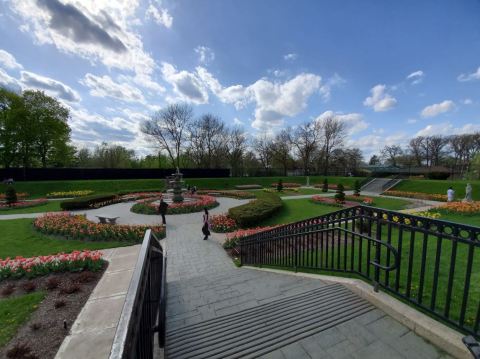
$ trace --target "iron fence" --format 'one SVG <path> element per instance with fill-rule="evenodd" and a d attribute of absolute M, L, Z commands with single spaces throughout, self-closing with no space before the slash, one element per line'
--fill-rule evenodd
<path fill-rule="evenodd" d="M 145 234 L 140 252 L 129 288 L 116 332 L 109 359 L 146 359 L 153 358 L 154 346 L 154 334 L 158 333 L 158 344 L 163 349 L 165 342 L 166 283 L 166 255 L 159 241 L 150 229 Z"/>
<path fill-rule="evenodd" d="M 240 240 L 240 258 L 243 265 L 256 265 L 298 270 L 313 270 L 350 273 L 372 282 L 376 291 L 380 288 L 413 305 L 417 308 L 464 332 L 480 338 L 480 228 L 364 206 L 356 206 L 252 235 Z"/>

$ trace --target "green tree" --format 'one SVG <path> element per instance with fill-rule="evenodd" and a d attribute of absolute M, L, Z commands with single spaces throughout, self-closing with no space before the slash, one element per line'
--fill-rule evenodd
<path fill-rule="evenodd" d="M 7 187 L 5 194 L 5 200 L 7 204 L 7 205 L 11 206 L 13 204 L 17 202 L 17 196 L 16 191 L 14 187 L 10 185 L 10 186 Z"/>
<path fill-rule="evenodd" d="M 8 168 L 14 164 L 20 153 L 19 139 L 18 139 L 22 123 L 23 125 L 22 117 L 25 117 L 25 110 L 22 97 L 11 91 L 1 88 L 0 89 L 0 160 L 3 167 Z"/>
<path fill-rule="evenodd" d="M 322 192 L 328 192 L 328 180 L 326 177 L 323 182 L 322 188 Z"/>
<path fill-rule="evenodd" d="M 338 184 L 336 192 L 335 197 L 336 202 L 340 203 L 344 203 L 345 201 L 345 197 L 344 188 L 343 184 Z"/>
<path fill-rule="evenodd" d="M 70 139 L 70 128 L 68 124 L 69 110 L 65 107 L 57 100 L 40 91 L 32 91 L 28 90 L 23 93 L 24 100 L 27 116 L 27 120 L 34 129 L 35 138 L 32 142 L 30 135 L 24 134 L 25 138 L 24 145 L 25 151 L 24 155 L 25 159 L 24 164 L 26 168 L 29 163 L 30 150 L 34 150 L 38 156 L 42 166 L 45 168 L 51 162 L 69 162 L 67 161 L 59 161 L 58 154 L 65 153 L 66 147 Z"/>
<path fill-rule="evenodd" d="M 277 191 L 280 192 L 283 190 L 283 184 L 282 179 L 279 179 L 278 183 L 277 184 Z"/>
<path fill-rule="evenodd" d="M 359 179 L 358 181 L 357 179 L 354 183 L 354 195 L 356 196 L 360 196 L 361 187 Z"/>

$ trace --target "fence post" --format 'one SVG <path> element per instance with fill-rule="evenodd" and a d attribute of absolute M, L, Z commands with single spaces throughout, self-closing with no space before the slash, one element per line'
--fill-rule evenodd
<path fill-rule="evenodd" d="M 297 272 L 298 260 L 298 243 L 297 238 L 299 237 L 295 235 L 294 238 L 294 268 L 295 272 Z"/>
<path fill-rule="evenodd" d="M 373 280 L 374 291 L 377 292 L 379 291 L 380 272 L 380 268 L 379 266 L 381 259 L 381 246 L 378 242 L 374 242 L 375 248 L 375 261 L 377 265 L 374 266 L 374 282 Z M 381 218 L 377 217 L 376 224 L 377 224 L 376 229 L 376 240 L 381 242 Z"/>

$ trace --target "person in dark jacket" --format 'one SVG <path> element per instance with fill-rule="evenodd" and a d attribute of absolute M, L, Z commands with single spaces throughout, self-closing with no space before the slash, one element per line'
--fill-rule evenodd
<path fill-rule="evenodd" d="M 202 231 L 203 235 L 204 233 L 204 240 L 207 240 L 209 235 L 210 235 L 209 224 L 209 213 L 207 208 L 204 208 L 203 222 Z"/>
<path fill-rule="evenodd" d="M 167 212 L 168 206 L 168 205 L 162 198 L 158 207 L 158 211 L 162 218 L 162 225 L 165 226 L 166 226 L 166 220 L 165 216 Z"/>

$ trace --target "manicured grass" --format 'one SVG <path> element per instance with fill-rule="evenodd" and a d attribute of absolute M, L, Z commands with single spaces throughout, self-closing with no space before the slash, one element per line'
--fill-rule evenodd
<path fill-rule="evenodd" d="M 0 258 L 13 257 L 17 256 L 30 257 L 40 255 L 56 254 L 62 252 L 70 252 L 74 250 L 90 249 L 92 250 L 117 247 L 131 245 L 131 243 L 119 242 L 99 242 L 59 239 L 44 235 L 37 232 L 33 227 L 33 219 L 19 219 L 15 220 L 0 220 L 0 227 L 1 238 L 0 243 Z"/>
<path fill-rule="evenodd" d="M 313 188 L 300 188 L 299 187 L 298 192 L 294 191 L 283 191 L 285 192 L 278 194 L 282 197 L 287 196 L 298 196 L 305 195 L 320 194 L 324 193 L 321 189 Z"/>
<path fill-rule="evenodd" d="M 133 180 L 93 180 L 59 181 L 46 181 L 24 182 L 16 182 L 14 186 L 17 192 L 28 192 L 32 198 L 45 197 L 47 193 L 59 191 L 93 190 L 95 194 L 128 191 L 138 191 L 161 190 L 164 188 L 165 184 L 164 179 L 138 179 Z M 0 184 L 0 192 L 4 194 L 6 186 L 4 184 Z"/>
<path fill-rule="evenodd" d="M 19 209 L 4 210 L 0 211 L 0 215 L 14 214 L 37 213 L 52 212 L 57 211 L 61 211 L 60 205 L 61 201 L 56 200 L 54 201 L 49 201 L 46 203 L 38 206 Z"/>
<path fill-rule="evenodd" d="M 480 181 L 476 181 L 458 180 L 454 181 L 442 180 L 402 180 L 398 185 L 393 188 L 393 190 L 404 191 L 428 193 L 445 194 L 450 186 L 454 189 L 456 198 L 459 199 L 463 199 L 465 195 L 465 188 L 468 182 L 472 185 L 472 195 L 475 200 L 480 200 Z"/>
<path fill-rule="evenodd" d="M 314 203 L 309 199 L 291 199 L 283 201 L 284 205 L 281 210 L 274 214 L 272 217 L 261 222 L 260 226 L 266 226 L 280 224 L 284 224 L 298 221 L 336 211 L 342 208 L 319 203 Z M 404 200 L 376 197 L 374 198 L 375 207 L 393 210 L 399 210 L 404 208 L 409 202 Z"/>
<path fill-rule="evenodd" d="M 449 221 L 462 224 L 480 227 L 480 214 L 472 215 L 450 214 L 443 214 L 442 212 L 440 220 Z M 432 212 L 435 212 L 435 209 L 433 209 Z"/>
<path fill-rule="evenodd" d="M 4 346 L 10 341 L 17 331 L 28 319 L 45 297 L 45 293 L 40 291 L 12 298 L 0 300 L 0 347 Z"/>

